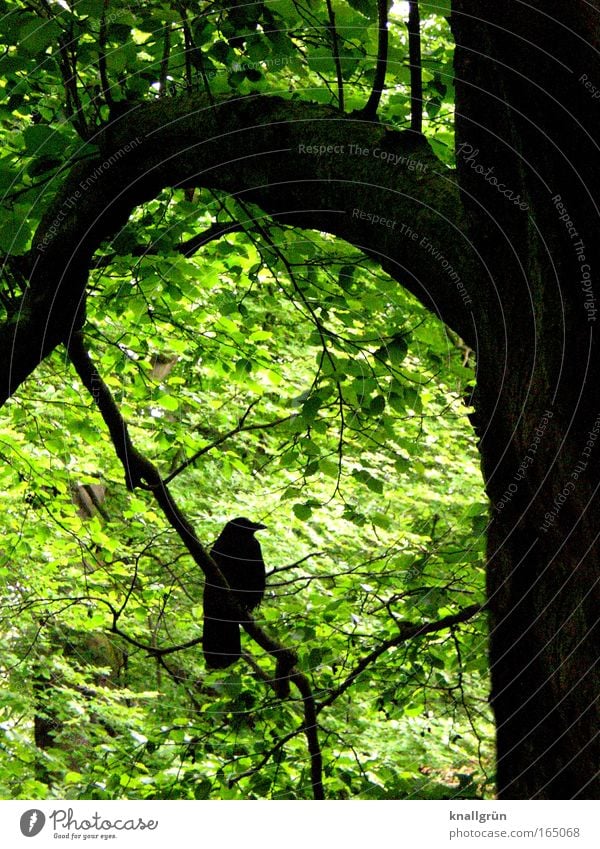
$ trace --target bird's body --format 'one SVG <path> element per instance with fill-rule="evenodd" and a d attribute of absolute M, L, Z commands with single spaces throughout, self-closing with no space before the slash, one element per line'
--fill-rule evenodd
<path fill-rule="evenodd" d="M 253 535 L 266 526 L 241 517 L 227 523 L 215 543 L 210 553 L 230 588 L 236 602 L 243 611 L 251 611 L 261 603 L 265 589 L 265 567 L 259 542 Z M 204 618 L 203 647 L 206 664 L 211 668 L 226 668 L 241 656 L 240 619 L 232 609 L 226 591 L 207 582 L 204 589 Z"/>

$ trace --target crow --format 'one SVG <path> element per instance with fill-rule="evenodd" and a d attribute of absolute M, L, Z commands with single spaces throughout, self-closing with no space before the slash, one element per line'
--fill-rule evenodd
<path fill-rule="evenodd" d="M 234 598 L 243 611 L 250 612 L 261 603 L 265 589 L 265 567 L 259 542 L 254 536 L 254 532 L 267 528 L 242 516 L 226 523 L 210 553 L 230 587 Z M 216 669 L 229 667 L 241 656 L 240 619 L 232 610 L 225 590 L 206 581 L 204 588 L 204 608 L 203 651 L 207 667 Z"/>

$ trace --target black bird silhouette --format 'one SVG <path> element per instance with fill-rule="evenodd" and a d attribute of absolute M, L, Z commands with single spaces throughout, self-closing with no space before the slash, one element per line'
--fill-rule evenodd
<path fill-rule="evenodd" d="M 253 533 L 267 527 L 243 517 L 239 517 L 227 523 L 215 543 L 210 553 L 228 583 L 234 598 L 243 611 L 251 611 L 261 603 L 265 589 L 265 568 L 260 545 Z M 241 656 L 240 617 L 234 613 L 228 600 L 226 591 L 206 581 L 204 589 L 204 609 L 203 648 L 206 665 L 211 668 L 227 668 Z"/>

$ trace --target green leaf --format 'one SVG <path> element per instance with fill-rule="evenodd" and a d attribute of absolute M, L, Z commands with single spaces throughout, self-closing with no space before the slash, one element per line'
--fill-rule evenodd
<path fill-rule="evenodd" d="M 319 461 L 319 468 L 322 473 L 328 476 L 333 478 L 337 478 L 340 470 L 338 462 L 334 461 L 324 458 Z"/>
<path fill-rule="evenodd" d="M 378 16 L 378 7 L 377 0 L 348 0 L 348 5 L 359 12 L 370 20 L 377 20 Z"/>
<path fill-rule="evenodd" d="M 42 154 L 46 156 L 53 154 L 58 156 L 63 153 L 69 143 L 65 136 L 49 125 L 39 124 L 40 125 L 29 126 L 24 130 L 23 135 L 27 152 L 32 155 L 38 154 Z"/>
<path fill-rule="evenodd" d="M 76 8 L 77 14 L 83 16 L 90 16 L 99 20 L 101 18 L 102 14 L 106 7 L 105 0 L 78 0 Z"/>
<path fill-rule="evenodd" d="M 26 23 L 21 26 L 19 33 L 19 47 L 31 55 L 36 55 L 51 46 L 55 46 L 61 31 L 59 25 L 55 22 L 37 18 L 37 19 Z"/>
<path fill-rule="evenodd" d="M 301 521 L 305 521 L 311 517 L 312 513 L 311 507 L 306 504 L 295 504 L 293 507 L 293 511 L 296 517 Z"/>
<path fill-rule="evenodd" d="M 397 456 L 394 463 L 396 470 L 400 473 L 404 473 L 409 471 L 411 465 L 411 461 L 407 458 L 401 456 Z"/>
<path fill-rule="evenodd" d="M 383 494 L 383 482 L 375 477 L 368 470 L 362 469 L 360 470 L 355 470 L 352 472 L 352 476 L 365 485 L 372 491 L 378 494 Z"/>
<path fill-rule="evenodd" d="M 372 399 L 369 403 L 368 410 L 371 415 L 380 415 L 385 410 L 386 402 L 385 398 L 380 395 Z"/>
<path fill-rule="evenodd" d="M 162 395 L 157 399 L 157 403 L 166 410 L 171 411 L 175 411 L 179 409 L 180 403 L 179 399 L 177 397 L 169 395 Z"/>
<path fill-rule="evenodd" d="M 451 13 L 451 0 L 425 0 L 425 2 L 421 1 L 421 14 L 422 18 L 426 14 L 434 14 L 446 17 L 450 17 Z"/>
<path fill-rule="evenodd" d="M 307 57 L 308 65 L 311 70 L 322 74 L 335 76 L 335 63 L 332 55 L 328 48 L 321 46 L 311 46 L 307 51 Z"/>
<path fill-rule="evenodd" d="M 393 339 L 387 346 L 387 351 L 390 361 L 394 365 L 400 365 L 403 361 L 408 351 L 408 343 L 405 337 L 398 335 L 393 338 Z"/>
<path fill-rule="evenodd" d="M 304 419 L 308 422 L 312 422 L 316 417 L 322 405 L 322 402 L 320 397 L 316 395 L 311 395 L 303 404 L 301 414 Z"/>
<path fill-rule="evenodd" d="M 12 212 L 3 215 L 0 224 L 0 250 L 7 254 L 11 254 L 16 255 L 24 253 L 29 246 L 31 235 L 31 223 L 28 219 L 28 214 L 29 210 L 17 205 Z"/>

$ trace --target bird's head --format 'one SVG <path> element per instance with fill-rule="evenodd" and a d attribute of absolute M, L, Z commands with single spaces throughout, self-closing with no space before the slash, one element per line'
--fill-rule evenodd
<path fill-rule="evenodd" d="M 261 530 L 266 529 L 267 526 L 244 517 L 239 517 L 227 523 L 227 528 L 232 530 L 247 531 L 251 533 Z"/>

